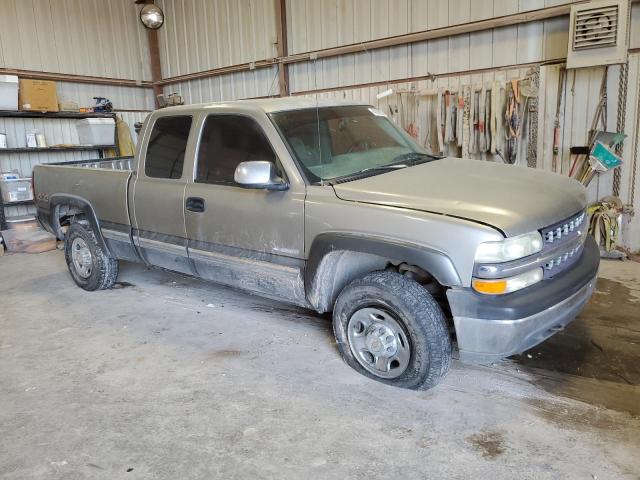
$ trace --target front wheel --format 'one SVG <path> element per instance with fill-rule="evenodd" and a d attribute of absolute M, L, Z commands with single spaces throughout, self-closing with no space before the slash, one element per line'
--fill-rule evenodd
<path fill-rule="evenodd" d="M 387 384 L 407 389 L 427 389 L 436 385 L 448 371 L 451 357 L 451 340 L 445 316 L 434 298 L 418 283 L 393 271 L 381 271 L 369 274 L 347 285 L 337 299 L 333 314 L 333 327 L 340 353 L 347 364 L 364 375 Z"/>
<path fill-rule="evenodd" d="M 103 251 L 92 230 L 80 223 L 72 223 L 65 235 L 65 259 L 71 275 L 76 284 L 87 291 L 91 291 L 111 288 L 116 280 L 118 272 L 118 261 Z"/>

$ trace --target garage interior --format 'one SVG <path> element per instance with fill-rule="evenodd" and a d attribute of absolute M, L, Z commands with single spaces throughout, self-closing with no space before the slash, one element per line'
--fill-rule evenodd
<path fill-rule="evenodd" d="M 0 1 L 0 479 L 139 478 L 501 478 L 640 479 L 640 214 L 640 133 L 640 2 L 631 0 L 24 0 Z M 173 106 L 294 97 L 316 104 L 334 100 L 364 104 L 399 127 L 429 153 L 569 176 L 586 187 L 589 233 L 599 245 L 601 258 L 595 292 L 576 320 L 544 342 L 501 361 L 480 365 L 461 362 L 454 343 L 450 371 L 435 388 L 417 391 L 389 386 L 359 374 L 340 358 L 330 312 L 320 313 L 168 270 L 120 260 L 117 280 L 111 288 L 92 292 L 77 287 L 66 269 L 64 242 L 43 229 L 36 219 L 36 202 L 45 200 L 32 183 L 34 167 L 51 163 L 129 170 L 147 115 Z M 514 206 L 542 202 L 551 191 L 539 191 L 540 198 L 511 198 Z"/>

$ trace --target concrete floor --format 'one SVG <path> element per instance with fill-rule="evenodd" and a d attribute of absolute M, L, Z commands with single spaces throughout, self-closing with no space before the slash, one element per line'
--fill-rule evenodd
<path fill-rule="evenodd" d="M 449 377 L 433 391 L 415 392 L 391 388 L 360 376 L 339 360 L 328 318 L 193 279 L 122 263 L 119 288 L 90 294 L 75 287 L 67 273 L 61 251 L 35 255 L 11 255 L 0 258 L 0 479 L 67 479 L 324 478 L 484 478 L 589 479 L 640 478 L 640 263 L 603 263 L 599 289 L 586 311 L 570 328 L 529 353 L 492 367 L 469 367 L 454 361 Z"/>

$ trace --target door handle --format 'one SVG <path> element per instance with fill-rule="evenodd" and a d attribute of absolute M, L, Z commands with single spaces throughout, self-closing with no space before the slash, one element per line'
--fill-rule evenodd
<path fill-rule="evenodd" d="M 192 212 L 200 213 L 205 211 L 205 201 L 203 198 L 195 197 L 187 197 L 185 205 L 186 209 Z"/>

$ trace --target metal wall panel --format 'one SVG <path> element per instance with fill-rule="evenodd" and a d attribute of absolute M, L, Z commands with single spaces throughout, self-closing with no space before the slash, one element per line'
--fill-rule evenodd
<path fill-rule="evenodd" d="M 190 104 L 203 103 L 279 95 L 278 72 L 276 67 L 271 67 L 250 71 L 240 72 L 179 83 L 163 87 L 166 94 L 174 92 L 180 93 L 184 97 L 185 103 Z"/>
<path fill-rule="evenodd" d="M 157 2 L 165 12 L 165 24 L 159 31 L 160 52 L 164 78 L 267 58 L 275 57 L 277 37 L 275 22 L 275 3 L 270 0 L 160 0 Z"/>
<path fill-rule="evenodd" d="M 297 53 L 349 44 L 391 36 L 433 29 L 531 10 L 572 2 L 569 0 L 287 0 L 287 22 L 290 53 Z M 513 27 L 514 32 L 518 29 Z"/>
<path fill-rule="evenodd" d="M 0 9 L 0 67 L 52 72 L 144 80 L 150 80 L 149 58 L 145 32 L 138 18 L 138 9 L 131 0 L 3 0 Z"/>
<path fill-rule="evenodd" d="M 290 66 L 290 85 L 292 93 L 362 83 L 388 81 L 431 74 L 443 74 L 537 62 L 566 56 L 568 19 L 556 19 L 545 22 L 534 22 L 524 25 L 496 29 L 415 43 L 408 46 L 400 46 L 308 62 L 297 63 Z M 547 35 L 554 41 L 548 40 Z"/>

